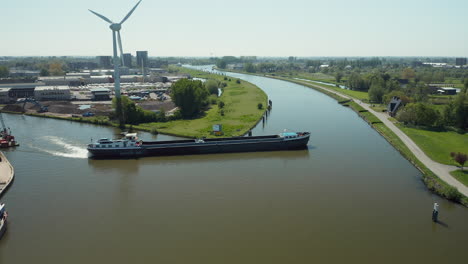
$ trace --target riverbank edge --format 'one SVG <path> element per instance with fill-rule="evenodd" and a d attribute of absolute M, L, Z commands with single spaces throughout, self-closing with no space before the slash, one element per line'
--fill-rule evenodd
<path fill-rule="evenodd" d="M 84 123 L 103 126 L 113 127 L 120 128 L 119 124 L 101 116 L 89 117 L 71 117 L 59 116 L 50 114 L 42 113 L 25 113 L 9 111 L 5 111 L 0 108 L 0 112 L 5 113 L 22 115 L 63 120 L 74 122 Z M 140 124 L 137 125 L 125 124 L 125 129 L 131 130 L 147 132 L 153 134 L 159 134 L 179 137 L 192 139 L 197 138 L 184 134 L 174 133 L 161 131 L 150 127 L 145 127 Z M 237 136 L 245 136 L 260 123 L 266 114 L 269 109 L 265 109 L 265 110 L 258 118 L 256 122 L 246 128 L 239 131 L 240 132 Z M 266 99 L 264 103 L 266 106 L 268 103 L 268 95 L 259 87 L 249 82 L 245 81 L 247 83 L 260 90 L 264 94 Z M 197 71 L 202 73 L 204 72 L 199 70 L 193 69 L 188 69 L 192 71 Z"/>
<path fill-rule="evenodd" d="M 1 159 L 0 163 L 6 163 L 4 164 L 7 170 L 9 167 L 9 170 L 7 171 L 0 171 L 1 174 L 3 175 L 7 175 L 6 177 L 5 186 L 4 188 L 0 190 L 0 197 L 3 195 L 10 186 L 14 179 L 15 173 L 14 168 L 8 160 L 2 151 L 0 151 L 0 159 Z M 0 167 L 3 168 L 4 168 L 4 166 Z"/>
<path fill-rule="evenodd" d="M 355 112 L 383 137 L 388 142 L 406 159 L 416 168 L 421 172 L 423 176 L 422 179 L 427 188 L 432 192 L 444 198 L 461 204 L 468 208 L 468 197 L 459 192 L 456 188 L 448 184 L 441 179 L 421 162 L 408 148 L 401 139 L 375 116 L 360 106 L 352 100 L 340 96 L 325 89 L 328 89 L 318 84 L 312 85 L 301 81 L 279 76 L 274 76 L 263 74 L 249 73 L 237 71 L 223 70 L 229 72 L 259 76 L 290 82 L 310 88 L 327 95 L 333 98 L 340 104 L 346 107 L 350 107 Z M 314 86 L 322 87 L 321 89 Z"/>
<path fill-rule="evenodd" d="M 353 101 L 327 91 L 302 82 L 282 77 L 274 76 L 263 76 L 266 77 L 291 82 L 308 87 L 325 94 L 337 100 L 339 104 L 350 108 L 355 112 L 383 137 L 406 159 L 423 174 L 422 179 L 428 189 L 440 196 L 468 207 L 468 198 L 461 193 L 454 187 L 445 182 L 423 164 L 408 148 L 395 133 L 394 133 L 376 117 Z M 315 84 L 313 84 L 319 86 L 321 85 Z"/>

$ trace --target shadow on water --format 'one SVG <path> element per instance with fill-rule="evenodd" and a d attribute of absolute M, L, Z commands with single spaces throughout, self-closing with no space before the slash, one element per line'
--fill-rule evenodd
<path fill-rule="evenodd" d="M 207 163 L 229 161 L 238 161 L 256 159 L 266 159 L 291 160 L 304 160 L 309 159 L 310 155 L 309 150 L 316 148 L 312 146 L 308 146 L 306 149 L 300 150 L 293 150 L 261 152 L 228 153 L 222 154 L 212 154 L 190 155 L 168 156 L 145 157 L 137 158 L 126 158 L 100 159 L 92 158 L 88 159 L 88 163 L 94 170 L 115 170 L 124 171 L 128 173 L 138 171 L 139 167 L 143 165 L 159 165 L 183 163 L 184 164 L 192 164 Z M 116 159 L 120 161 L 119 165 L 115 164 Z"/>

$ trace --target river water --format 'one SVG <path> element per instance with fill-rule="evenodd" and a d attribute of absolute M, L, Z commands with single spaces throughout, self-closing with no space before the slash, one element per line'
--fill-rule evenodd
<path fill-rule="evenodd" d="M 278 133 L 284 129 L 311 131 L 311 138 L 307 150 L 292 151 L 142 158 L 123 160 L 88 160 L 85 146 L 92 138 L 112 137 L 120 132 L 111 128 L 51 119 L 4 114 L 5 121 L 17 137 L 21 147 L 6 151 L 6 155 L 16 170 L 15 182 L 1 200 L 6 203 L 9 211 L 9 229 L 0 242 L 0 263 L 269 263 L 463 263 L 468 257 L 468 209 L 442 199 L 428 192 L 420 179 L 421 174 L 388 143 L 353 112 L 323 94 L 299 85 L 261 77 L 230 73 L 233 77 L 250 81 L 264 90 L 273 102 L 273 109 L 266 123 L 260 123 L 253 131 L 254 135 Z M 440 203 L 440 224 L 431 223 L 432 202 Z M 151 134 L 139 133 L 142 139 L 155 139 Z M 159 134 L 158 140 L 172 138 Z"/>

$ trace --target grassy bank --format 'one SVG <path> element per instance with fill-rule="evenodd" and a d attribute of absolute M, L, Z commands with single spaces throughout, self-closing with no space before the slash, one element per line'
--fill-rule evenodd
<path fill-rule="evenodd" d="M 384 124 L 374 115 L 366 110 L 356 102 L 352 101 L 328 91 L 315 87 L 318 86 L 326 86 L 319 84 L 313 84 L 302 81 L 274 76 L 272 78 L 284 80 L 306 86 L 326 94 L 340 102 L 345 106 L 348 106 L 356 112 L 361 117 L 366 121 L 393 146 L 423 174 L 423 178 L 422 178 L 428 189 L 448 199 L 462 204 L 468 207 L 468 197 L 466 197 L 455 188 L 449 185 L 443 181 L 422 163 L 409 149 L 397 135 Z M 463 146 L 468 146 L 468 143 Z"/>
<path fill-rule="evenodd" d="M 210 133 L 214 124 L 221 124 L 223 127 L 224 136 L 239 136 L 245 134 L 257 124 L 263 115 L 267 106 L 267 96 L 261 89 L 254 85 L 244 81 L 236 82 L 236 79 L 224 80 L 224 76 L 217 75 L 195 70 L 180 68 L 180 72 L 187 73 L 194 77 L 208 79 L 213 79 L 227 84 L 218 100 L 225 103 L 224 107 L 220 109 L 217 104 L 212 104 L 202 117 L 196 119 L 186 120 L 178 120 L 166 122 L 150 123 L 140 124 L 132 127 L 138 129 L 142 129 L 148 131 L 152 131 L 156 130 L 161 133 L 189 137 L 214 137 Z M 263 105 L 263 109 L 258 109 L 259 102 Z"/>
<path fill-rule="evenodd" d="M 414 141 L 432 160 L 449 165 L 456 165 L 450 156 L 450 152 L 457 152 L 468 153 L 468 134 L 461 134 L 451 131 L 439 132 L 407 127 L 403 125 L 398 125 L 398 127 Z"/>
<path fill-rule="evenodd" d="M 213 104 L 200 118 L 188 120 L 178 120 L 166 122 L 151 123 L 147 123 L 136 125 L 126 125 L 126 129 L 132 129 L 155 133 L 159 133 L 184 137 L 214 137 L 210 133 L 214 124 L 221 124 L 223 127 L 224 136 L 237 136 L 244 135 L 260 121 L 264 113 L 267 106 L 267 95 L 258 87 L 250 83 L 243 81 L 237 83 L 235 79 L 228 80 L 224 80 L 224 76 L 206 73 L 199 71 L 187 69 L 181 69 L 181 72 L 188 73 L 195 77 L 209 79 L 214 79 L 227 84 L 218 100 L 225 103 L 222 114 L 217 104 Z M 71 117 L 59 116 L 48 113 L 26 113 L 26 115 L 49 118 L 101 125 L 119 127 L 118 123 L 112 121 L 107 117 L 100 116 L 90 117 Z M 263 109 L 258 109 L 258 103 L 263 103 Z M 21 114 L 23 113 L 11 112 L 14 114 Z"/>
<path fill-rule="evenodd" d="M 468 187 L 468 171 L 466 170 L 455 170 L 457 171 L 452 171 L 451 174 L 453 176 L 459 181 L 463 183 L 464 185 Z"/>

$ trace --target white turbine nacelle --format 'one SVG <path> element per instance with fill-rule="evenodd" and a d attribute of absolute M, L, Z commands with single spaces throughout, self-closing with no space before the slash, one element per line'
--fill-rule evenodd
<path fill-rule="evenodd" d="M 120 32 L 122 25 L 131 15 L 137 7 L 141 2 L 143 0 L 140 0 L 130 11 L 122 20 L 120 23 L 115 23 L 106 17 L 102 15 L 91 10 L 89 11 L 102 19 L 107 22 L 111 24 L 110 29 L 112 30 L 113 40 L 113 49 L 114 71 L 114 79 L 115 95 L 119 100 L 121 96 L 120 91 L 120 82 L 119 63 L 123 63 L 123 50 Z M 117 41 L 121 57 L 119 61 L 117 47 Z"/>

